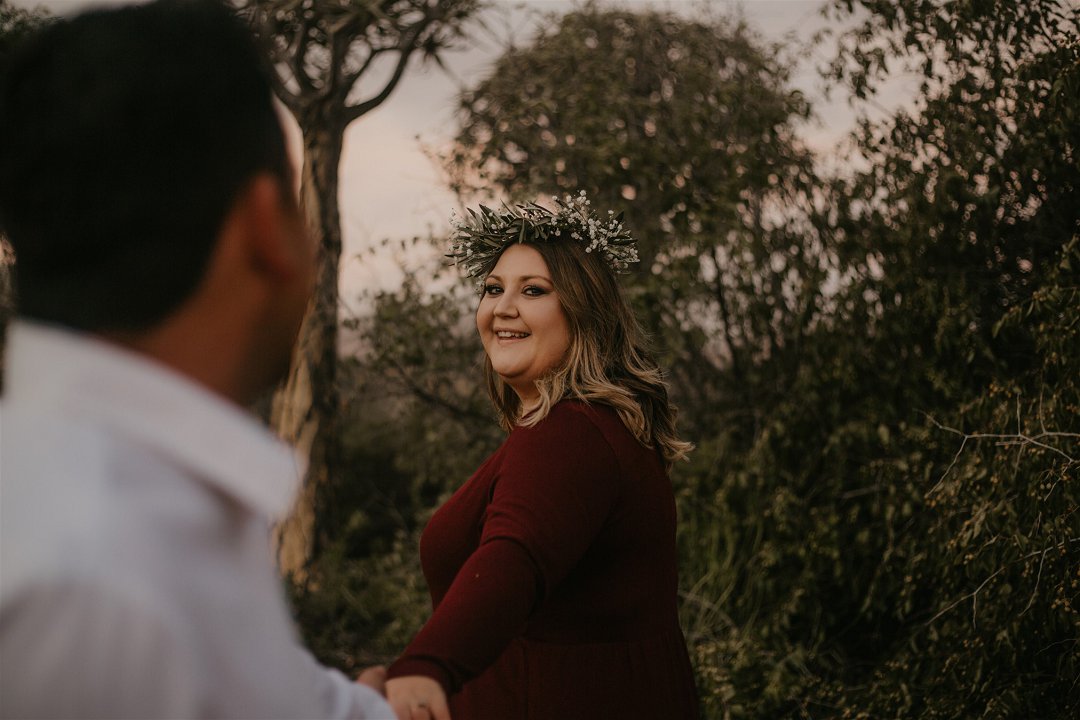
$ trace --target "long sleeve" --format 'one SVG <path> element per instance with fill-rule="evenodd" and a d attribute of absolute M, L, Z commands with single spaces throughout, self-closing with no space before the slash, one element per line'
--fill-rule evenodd
<path fill-rule="evenodd" d="M 506 445 L 485 512 L 478 547 L 465 561 L 426 625 L 390 670 L 390 677 L 418 674 L 436 678 L 450 694 L 490 665 L 522 631 L 529 618 L 584 555 L 603 526 L 621 490 L 618 458 L 584 406 L 562 403 L 536 427 L 515 429 Z"/>

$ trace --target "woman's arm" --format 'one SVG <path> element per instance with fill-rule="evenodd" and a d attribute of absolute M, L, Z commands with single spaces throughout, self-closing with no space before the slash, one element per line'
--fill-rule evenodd
<path fill-rule="evenodd" d="M 534 428 L 518 428 L 509 440 L 487 512 L 478 548 L 460 570 L 432 617 L 388 673 L 391 680 L 415 674 L 436 680 L 448 695 L 494 662 L 514 638 L 520 635 L 533 611 L 582 557 L 603 525 L 621 489 L 617 458 L 603 435 L 587 416 L 585 407 L 566 403 L 556 407 L 548 418 Z"/>

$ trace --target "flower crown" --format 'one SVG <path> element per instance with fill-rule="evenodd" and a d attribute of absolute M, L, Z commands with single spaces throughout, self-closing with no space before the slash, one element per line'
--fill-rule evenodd
<path fill-rule="evenodd" d="M 553 211 L 532 202 L 511 206 L 504 203 L 500 212 L 480 204 L 478 212 L 468 208 L 469 219 L 464 220 L 455 214 L 450 218 L 453 229 L 448 257 L 464 269 L 468 276 L 480 280 L 495 258 L 508 246 L 516 242 L 550 242 L 564 234 L 574 241 L 585 244 L 585 252 L 598 251 L 615 273 L 625 272 L 629 263 L 638 262 L 636 243 L 622 225 L 623 215 L 609 211 L 606 223 L 594 216 L 584 190 L 577 197 L 551 198 L 557 208 Z"/>

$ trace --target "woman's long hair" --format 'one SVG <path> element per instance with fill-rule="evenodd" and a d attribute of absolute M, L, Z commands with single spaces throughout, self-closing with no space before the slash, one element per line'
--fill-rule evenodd
<path fill-rule="evenodd" d="M 661 370 L 648 354 L 645 337 L 617 282 L 615 274 L 598 252 L 588 252 L 578 243 L 568 239 L 563 241 L 525 242 L 541 254 L 552 276 L 552 280 L 570 329 L 570 344 L 563 363 L 537 381 L 541 404 L 523 418 L 520 399 L 493 369 L 489 358 L 485 360 L 484 373 L 488 390 L 505 429 L 538 424 L 561 399 L 570 398 L 611 406 L 634 436 L 647 447 L 658 447 L 669 468 L 676 460 L 685 459 L 693 444 L 677 438 L 676 429 L 677 410 L 670 402 Z M 494 257 L 484 274 L 490 273 L 497 261 Z"/>

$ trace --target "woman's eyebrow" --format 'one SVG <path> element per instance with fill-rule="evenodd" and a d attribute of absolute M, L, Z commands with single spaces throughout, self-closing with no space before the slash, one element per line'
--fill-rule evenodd
<path fill-rule="evenodd" d="M 532 280 L 543 280 L 552 284 L 552 280 L 546 276 L 540 275 L 524 275 L 519 277 L 516 279 L 520 282 Z M 484 279 L 489 280 L 493 280 L 502 282 L 503 278 L 499 275 L 491 274 Z"/>

